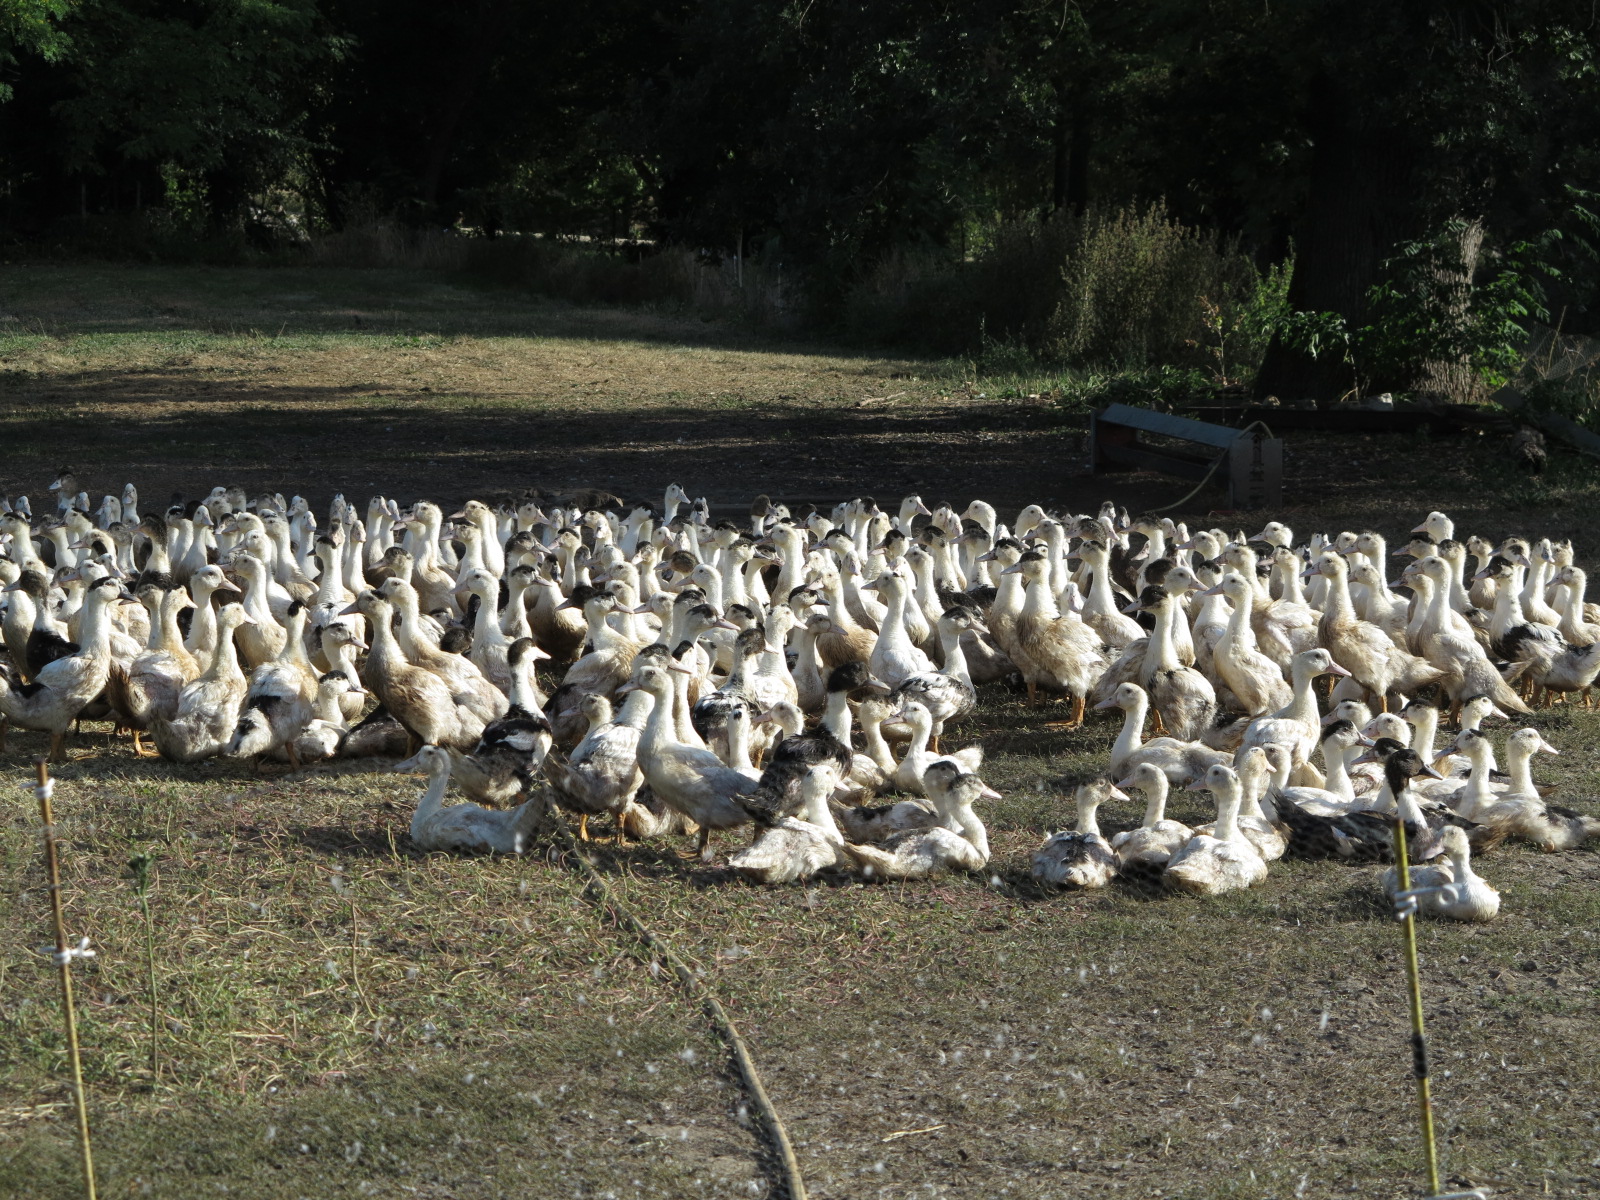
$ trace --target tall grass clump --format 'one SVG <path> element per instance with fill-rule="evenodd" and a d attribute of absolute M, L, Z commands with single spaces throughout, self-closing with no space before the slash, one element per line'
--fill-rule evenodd
<path fill-rule="evenodd" d="M 1160 204 L 1002 222 L 962 261 L 932 251 L 892 252 L 861 280 L 847 299 L 844 318 L 851 331 L 868 339 L 898 342 L 936 353 L 985 354 L 995 345 L 1021 348 L 1042 360 L 1092 368 L 1120 370 L 1165 365 L 1202 369 L 1221 387 L 1253 375 L 1284 305 L 1289 273 L 1286 265 L 1261 271 L 1233 240 L 1175 221 Z"/>
<path fill-rule="evenodd" d="M 613 305 L 742 317 L 759 324 L 782 324 L 788 308 L 778 273 L 758 262 L 709 257 L 685 248 L 629 244 L 614 246 L 516 234 L 485 238 L 436 229 L 418 229 L 388 220 L 356 222 L 337 232 L 313 237 L 308 253 L 315 265 L 458 272 L 580 305 Z"/>

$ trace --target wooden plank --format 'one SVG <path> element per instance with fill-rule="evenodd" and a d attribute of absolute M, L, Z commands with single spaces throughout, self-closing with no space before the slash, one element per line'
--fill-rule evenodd
<path fill-rule="evenodd" d="M 1147 432 L 1225 449 L 1231 446 L 1240 436 L 1241 431 L 1171 414 L 1159 413 L 1122 404 L 1112 404 L 1096 415 L 1100 423 L 1124 426 Z"/>

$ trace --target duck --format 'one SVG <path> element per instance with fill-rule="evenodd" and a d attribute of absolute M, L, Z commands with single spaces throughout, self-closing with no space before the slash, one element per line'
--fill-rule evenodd
<path fill-rule="evenodd" d="M 869 669 L 874 676 L 894 689 L 914 675 L 933 673 L 933 663 L 916 644 L 906 625 L 906 616 L 909 590 L 906 580 L 893 570 L 886 568 L 874 582 L 863 585 L 867 590 L 876 590 L 887 604 L 887 612 L 868 660 Z"/>
<path fill-rule="evenodd" d="M 754 721 L 764 709 L 757 697 L 756 678 L 759 658 L 768 650 L 767 636 L 763 628 L 754 627 L 740 631 L 735 637 L 732 668 L 721 686 L 694 703 L 691 714 L 695 730 L 710 744 L 726 744 L 728 722 L 732 713 L 738 709 Z"/>
<path fill-rule="evenodd" d="M 1439 681 L 1443 672 L 1434 664 L 1399 648 L 1384 629 L 1356 617 L 1349 589 L 1349 565 L 1343 556 L 1329 550 L 1321 555 L 1306 574 L 1319 574 L 1328 581 L 1327 605 L 1318 629 L 1323 644 L 1353 679 L 1369 691 L 1382 711 L 1387 712 L 1391 693 L 1413 694 L 1417 689 Z"/>
<path fill-rule="evenodd" d="M 548 754 L 543 765 L 558 807 L 579 816 L 579 840 L 589 841 L 588 818 L 609 812 L 616 822 L 618 843 L 625 842 L 628 827 L 624 817 L 644 784 L 644 775 L 639 765 L 638 748 L 645 723 L 656 701 L 650 692 L 636 688 L 625 694 L 620 710 L 613 716 L 611 701 L 593 692 L 578 701 L 590 729 L 569 755 Z"/>
<path fill-rule="evenodd" d="M 939 822 L 924 828 L 907 829 L 893 834 L 880 846 L 846 842 L 842 851 L 867 878 L 882 880 L 924 879 L 955 871 L 975 872 L 987 865 L 990 855 L 986 831 L 972 808 L 979 799 L 1000 797 L 975 774 L 962 772 L 956 764 L 942 760 L 930 765 L 923 782 Z"/>
<path fill-rule="evenodd" d="M 389 716 L 405 728 L 414 746 L 427 745 L 465 749 L 474 745 L 483 733 L 486 723 L 476 710 L 460 702 L 451 687 L 440 675 L 413 664 L 403 651 L 395 633 L 393 621 L 394 607 L 380 592 L 365 589 L 341 615 L 360 614 L 367 619 L 371 632 L 363 682 Z"/>
<path fill-rule="evenodd" d="M 1436 865 L 1412 867 L 1409 871 L 1409 893 L 1415 897 L 1419 914 L 1470 922 L 1486 922 L 1494 919 L 1500 909 L 1500 894 L 1472 869 L 1471 848 L 1466 834 L 1458 828 L 1450 827 L 1442 831 L 1441 840 L 1443 860 Z M 1397 868 L 1391 867 L 1383 876 L 1382 884 L 1386 895 L 1392 900 L 1399 899 L 1402 890 Z"/>
<path fill-rule="evenodd" d="M 344 710 L 344 703 L 351 690 L 350 681 L 341 671 L 324 673 L 318 678 L 316 695 L 312 701 L 312 719 L 293 741 L 294 760 L 289 759 L 289 746 L 280 746 L 269 752 L 269 757 L 286 762 L 297 762 L 302 765 L 320 762 L 339 757 L 341 747 L 351 729 Z M 364 692 L 357 692 L 358 698 L 364 697 Z"/>
<path fill-rule="evenodd" d="M 200 673 L 196 660 L 183 647 L 178 631 L 177 612 L 190 601 L 182 588 L 165 589 L 152 582 L 141 586 L 138 597 L 155 611 L 149 647 L 124 667 L 114 662 L 108 681 L 106 694 L 122 725 L 131 730 L 135 757 L 159 757 L 159 751 L 144 746 L 142 736 L 157 712 L 168 718 L 175 714 L 182 688 Z"/>
<path fill-rule="evenodd" d="M 1241 788 L 1241 802 L 1235 821 L 1237 831 L 1267 863 L 1283 858 L 1288 841 L 1283 831 L 1268 815 L 1260 800 L 1267 789 L 1270 776 L 1280 773 L 1287 777 L 1289 757 L 1287 751 L 1280 745 L 1245 747 L 1235 765 Z M 1205 824 L 1195 827 L 1196 834 L 1214 834 L 1214 825 Z"/>
<path fill-rule="evenodd" d="M 1094 629 L 1108 649 L 1117 653 L 1145 636 L 1145 631 L 1139 623 L 1120 611 L 1116 603 L 1111 570 L 1111 555 L 1105 544 L 1091 538 L 1080 543 L 1078 554 L 1085 570 L 1091 573 L 1091 580 L 1081 616 L 1085 624 Z"/>
<path fill-rule="evenodd" d="M 506 714 L 509 704 L 506 695 L 487 679 L 475 663 L 461 654 L 448 652 L 428 634 L 421 620 L 419 591 L 406 580 L 391 578 L 379 585 L 378 593 L 390 602 L 399 619 L 395 637 L 408 662 L 435 675 L 447 685 L 456 704 L 469 711 L 484 725 Z M 450 749 L 454 742 L 433 742 Z"/>
<path fill-rule="evenodd" d="M 1112 696 L 1096 705 L 1096 709 L 1120 708 L 1124 713 L 1124 723 L 1111 751 L 1111 768 L 1114 773 L 1129 774 L 1141 764 L 1149 763 L 1160 768 L 1171 784 L 1185 785 L 1194 779 L 1203 777 L 1211 765 L 1228 762 L 1231 757 L 1229 753 L 1197 741 L 1184 741 L 1171 737 L 1162 737 L 1142 742 L 1142 731 L 1149 707 L 1148 693 L 1132 682 L 1119 685 Z"/>
<path fill-rule="evenodd" d="M 1337 816 L 1371 807 L 1373 796 L 1359 793 L 1349 772 L 1349 758 L 1356 749 L 1363 745 L 1363 736 L 1349 719 L 1335 719 L 1323 725 L 1320 745 L 1326 769 L 1326 779 L 1323 787 L 1293 786 L 1288 783 L 1290 761 L 1287 755 L 1270 758 L 1274 771 L 1269 797 L 1280 796 L 1307 812 L 1320 816 Z M 1281 779 L 1277 777 L 1280 765 L 1283 769 Z"/>
<path fill-rule="evenodd" d="M 740 801 L 757 787 L 757 780 L 729 767 L 711 751 L 679 741 L 674 718 L 674 684 L 668 673 L 682 673 L 684 669 L 675 664 L 667 669 L 648 665 L 636 672 L 631 686 L 649 691 L 655 700 L 641 735 L 638 757 L 654 796 L 690 819 L 699 827 L 698 856 L 708 862 L 711 854 L 710 839 L 714 831 L 735 828 L 750 823 L 750 816 Z"/>
<path fill-rule="evenodd" d="M 977 694 L 968 670 L 961 639 L 977 622 L 977 614 L 967 608 L 948 609 L 939 619 L 938 628 L 945 663 L 939 671 L 919 673 L 906 678 L 890 694 L 891 703 L 898 704 L 912 697 L 929 710 L 932 721 L 931 745 L 936 754 L 946 722 L 969 715 L 976 708 Z"/>
<path fill-rule="evenodd" d="M 1210 767 L 1205 778 L 1189 785 L 1190 790 L 1209 790 L 1217 801 L 1217 815 L 1211 834 L 1198 834 L 1177 850 L 1168 862 L 1162 879 L 1168 888 L 1192 894 L 1211 896 L 1255 886 L 1266 878 L 1268 866 L 1253 845 L 1239 833 L 1237 821 L 1243 797 L 1239 777 L 1233 768 L 1223 765 Z"/>
<path fill-rule="evenodd" d="M 1192 667 L 1182 665 L 1171 635 L 1174 623 L 1181 619 L 1177 599 L 1158 585 L 1145 589 L 1140 602 L 1141 609 L 1152 612 L 1156 618 L 1138 680 L 1148 693 L 1151 705 L 1164 732 L 1183 741 L 1195 740 L 1212 726 L 1216 713 L 1216 695 L 1212 683 Z"/>
<path fill-rule="evenodd" d="M 491 810 L 469 802 L 446 807 L 443 803 L 450 779 L 452 761 L 447 749 L 427 743 L 414 755 L 391 768 L 396 772 L 428 774 L 428 781 L 412 819 L 410 833 L 413 843 L 424 852 L 523 854 L 529 849 L 545 815 L 543 796 L 535 796 L 513 810 Z"/>
<path fill-rule="evenodd" d="M 800 816 L 786 815 L 772 824 L 763 826 L 751 845 L 728 858 L 729 867 L 748 880 L 769 885 L 805 880 L 838 862 L 844 843 L 827 802 L 838 782 L 840 771 L 837 761 L 826 760 L 814 763 L 806 768 L 799 782 Z"/>
<path fill-rule="evenodd" d="M 1253 585 L 1235 572 L 1227 572 L 1219 583 L 1203 592 L 1202 596 L 1222 596 L 1232 605 L 1226 629 L 1213 648 L 1212 659 L 1217 680 L 1227 688 L 1246 715 L 1253 717 L 1282 709 L 1292 701 L 1292 692 L 1277 663 L 1258 650 L 1250 622 L 1255 592 Z"/>
<path fill-rule="evenodd" d="M 240 602 L 224 605 L 217 617 L 218 642 L 206 671 L 185 686 L 179 696 L 177 707 L 170 719 L 154 713 L 150 731 L 160 755 L 172 761 L 189 763 L 220 754 L 233 734 L 247 690 L 247 680 L 241 668 L 235 640 L 236 631 L 255 620 Z"/>
<path fill-rule="evenodd" d="M 1530 842 L 1545 852 L 1573 849 L 1600 835 L 1600 819 L 1566 807 L 1546 803 L 1531 780 L 1531 757 L 1536 752 L 1559 754 L 1535 729 L 1527 728 L 1512 734 L 1508 742 L 1507 757 L 1511 780 L 1507 790 L 1490 803 L 1476 807 L 1471 819 L 1480 824 L 1504 829 L 1512 835 Z"/>
<path fill-rule="evenodd" d="M 1335 661 L 1329 650 L 1320 648 L 1296 653 L 1291 664 L 1292 696 L 1290 704 L 1277 712 L 1251 721 L 1242 737 L 1242 747 L 1278 744 L 1288 748 L 1295 773 L 1301 783 L 1316 786 L 1323 782 L 1320 774 L 1309 763 L 1309 756 L 1318 743 L 1321 725 L 1312 685 L 1316 677 L 1326 674 L 1349 678 L 1351 673 Z"/>
<path fill-rule="evenodd" d="M 1027 686 L 1030 703 L 1039 704 L 1039 688 L 1068 693 L 1074 703 L 1069 728 L 1082 725 L 1087 696 L 1106 667 L 1101 636 L 1073 611 L 1061 612 L 1050 578 L 1050 563 L 1040 553 L 1024 553 L 1018 563 L 1001 573 L 1021 573 L 1025 582 L 1024 605 L 1015 623 L 1016 639 L 1014 658 Z"/>
<path fill-rule="evenodd" d="M 450 748 L 453 777 L 464 792 L 476 802 L 497 807 L 508 804 L 531 786 L 554 742 L 551 724 L 545 716 L 534 676 L 535 664 L 543 655 L 531 638 L 522 638 L 511 644 L 507 652 L 507 668 L 510 675 L 510 693 L 506 714 L 489 722 L 470 754 Z"/>
<path fill-rule="evenodd" d="M 1115 785 L 1119 789 L 1137 788 L 1146 795 L 1146 808 L 1141 823 L 1136 829 L 1116 833 L 1109 842 L 1116 853 L 1121 871 L 1127 871 L 1132 866 L 1155 867 L 1164 866 L 1175 852 L 1195 836 L 1195 831 L 1181 822 L 1166 818 L 1165 811 L 1170 785 L 1165 772 L 1152 761 L 1136 764 L 1126 777 Z"/>
<path fill-rule="evenodd" d="M 42 667 L 27 684 L 21 682 L 14 676 L 11 665 L 0 660 L 0 717 L 22 728 L 51 734 L 49 757 L 52 762 L 66 761 L 65 740 L 67 731 L 85 707 L 103 692 L 110 676 L 112 623 L 109 609 L 121 599 L 133 600 L 118 580 L 107 576 L 89 585 L 85 593 L 79 649 Z"/>
<path fill-rule="evenodd" d="M 1054 781 L 1056 786 L 1073 794 L 1077 815 L 1077 829 L 1052 833 L 1032 855 L 1030 876 L 1041 885 L 1060 888 L 1095 889 L 1107 886 L 1118 873 L 1119 859 L 1100 832 L 1095 812 L 1106 799 L 1129 800 L 1105 774 L 1064 778 Z"/>
<path fill-rule="evenodd" d="M 318 690 L 317 677 L 305 653 L 304 631 L 307 615 L 305 603 L 295 599 L 288 610 L 286 636 L 277 659 L 260 665 L 252 672 L 234 731 L 223 753 L 230 757 L 256 757 L 259 765 L 272 751 L 283 750 L 292 768 L 300 768 L 295 742 L 312 719 L 312 703 Z"/>
<path fill-rule="evenodd" d="M 779 724 L 786 734 L 776 743 L 764 769 L 759 774 L 759 786 L 740 801 L 757 825 L 773 825 L 783 816 L 792 815 L 799 810 L 801 799 L 800 783 L 811 766 L 830 761 L 836 768 L 836 780 L 845 779 L 853 767 L 853 755 L 847 743 L 841 741 L 825 723 L 807 733 L 798 709 L 784 701 L 758 717 L 763 724 Z"/>
<path fill-rule="evenodd" d="M 192 620 L 184 639 L 184 647 L 194 658 L 198 667 L 203 670 L 214 651 L 218 642 L 217 607 L 227 598 L 224 593 L 242 596 L 241 589 L 227 578 L 221 566 L 212 564 L 197 571 L 190 579 L 189 587 L 193 600 Z"/>
<path fill-rule="evenodd" d="M 1442 672 L 1441 687 L 1459 705 L 1466 696 L 1485 695 L 1501 708 L 1523 713 L 1531 711 L 1492 664 L 1470 628 L 1450 606 L 1449 565 L 1437 554 L 1426 554 L 1406 567 L 1405 578 L 1427 578 L 1432 590 L 1424 620 L 1416 635 L 1419 651 Z"/>
<path fill-rule="evenodd" d="M 14 664 L 23 677 L 31 680 L 49 663 L 77 653 L 81 647 L 65 635 L 66 627 L 56 620 L 55 607 L 48 576 L 40 571 L 22 570 L 16 580 L 3 589 L 10 596 L 5 623 L 7 643 Z M 156 577 L 151 584 L 160 587 L 171 582 L 165 577 Z"/>
<path fill-rule="evenodd" d="M 1269 794 L 1279 821 L 1288 830 L 1289 852 L 1299 858 L 1339 858 L 1355 862 L 1394 861 L 1396 815 L 1407 823 L 1408 852 L 1416 859 L 1430 852 L 1437 838 L 1409 790 L 1410 781 L 1419 774 L 1434 774 L 1414 751 L 1385 740 L 1370 753 L 1382 756 L 1386 786 L 1368 807 L 1333 816 L 1315 816 L 1277 793 Z"/>
<path fill-rule="evenodd" d="M 891 720 L 903 722 L 910 727 L 912 734 L 911 740 L 895 772 L 894 783 L 900 791 L 913 794 L 921 794 L 923 777 L 929 765 L 939 757 L 946 757 L 957 763 L 965 772 L 976 773 L 982 766 L 983 752 L 981 746 L 971 746 L 947 755 L 935 755 L 928 749 L 932 728 L 932 715 L 918 700 L 906 699 L 892 716 Z"/>

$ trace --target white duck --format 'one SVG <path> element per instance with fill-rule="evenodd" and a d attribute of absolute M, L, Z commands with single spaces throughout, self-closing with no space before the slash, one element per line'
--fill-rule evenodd
<path fill-rule="evenodd" d="M 1507 790 L 1492 803 L 1479 809 L 1470 819 L 1482 825 L 1498 826 L 1548 852 L 1575 848 L 1590 838 L 1600 837 L 1600 819 L 1566 807 L 1548 804 L 1542 798 L 1532 780 L 1531 759 L 1535 751 L 1554 755 L 1559 753 L 1535 729 L 1527 728 L 1513 733 L 1508 741 L 1507 754 L 1510 782 Z"/>
<path fill-rule="evenodd" d="M 1140 827 L 1117 833 L 1109 843 L 1117 854 L 1121 869 L 1126 871 L 1131 865 L 1164 866 L 1175 852 L 1195 836 L 1195 831 L 1183 823 L 1165 817 L 1165 809 L 1169 793 L 1169 782 L 1163 770 L 1153 762 L 1143 762 L 1136 765 L 1126 778 L 1117 783 L 1118 789 L 1137 788 L 1146 795 L 1146 808 Z"/>
<path fill-rule="evenodd" d="M 962 772 L 956 764 L 942 759 L 930 765 L 923 783 L 942 823 L 928 828 L 909 830 L 895 834 L 881 847 L 847 843 L 843 850 L 859 869 L 876 879 L 923 879 L 950 871 L 978 871 L 986 865 L 990 856 L 986 830 L 972 809 L 976 799 L 1000 797 L 974 774 Z"/>
<path fill-rule="evenodd" d="M 710 836 L 715 830 L 735 828 L 750 822 L 749 814 L 736 798 L 754 792 L 758 781 L 725 765 L 712 751 L 679 741 L 673 710 L 674 686 L 669 674 L 682 671 L 675 665 L 667 670 L 649 665 L 635 672 L 634 686 L 646 690 L 655 698 L 639 743 L 639 761 L 655 796 L 696 823 L 700 829 L 698 852 L 704 861 L 710 858 Z"/>
<path fill-rule="evenodd" d="M 1411 867 L 1409 871 L 1410 892 L 1416 897 L 1418 913 L 1471 922 L 1485 922 L 1493 919 L 1499 911 L 1500 894 L 1472 869 L 1471 851 L 1466 832 L 1453 826 L 1444 829 L 1441 834 L 1443 861 L 1435 865 Z M 1398 868 L 1392 867 L 1383 876 L 1384 891 L 1392 901 L 1401 893 Z"/>
<path fill-rule="evenodd" d="M 750 846 L 730 856 L 728 866 L 746 878 L 765 884 L 787 883 L 805 879 L 838 862 L 844 843 L 827 802 L 838 782 L 839 770 L 837 764 L 824 760 L 809 767 L 801 781 L 802 812 L 800 817 L 787 816 L 779 819 L 776 824 L 763 828 Z"/>
<path fill-rule="evenodd" d="M 1183 785 L 1204 775 L 1211 765 L 1228 762 L 1231 756 L 1225 751 L 1214 749 L 1199 742 L 1186 742 L 1170 737 L 1161 737 L 1142 742 L 1142 732 L 1149 706 L 1148 694 L 1135 683 L 1120 684 L 1111 697 L 1096 705 L 1097 709 L 1119 708 L 1125 713 L 1123 725 L 1111 751 L 1111 767 L 1114 772 L 1127 775 L 1143 763 L 1150 763 L 1160 768 L 1170 783 Z"/>
<path fill-rule="evenodd" d="M 1190 785 L 1190 790 L 1209 790 L 1217 800 L 1217 817 L 1211 835 L 1199 834 L 1174 853 L 1163 878 L 1171 888 L 1199 895 L 1211 895 L 1251 887 L 1265 879 L 1268 867 L 1255 848 L 1238 832 L 1237 819 L 1242 801 L 1242 790 L 1238 774 L 1230 767 L 1219 765 L 1209 769 L 1204 780 Z"/>
<path fill-rule="evenodd" d="M 451 760 L 447 750 L 430 744 L 392 769 L 398 772 L 426 771 L 430 780 L 421 797 L 411 823 L 411 839 L 423 851 L 522 854 L 527 850 L 544 814 L 544 797 L 538 796 L 511 810 L 486 809 L 470 802 L 446 807 L 442 803 L 450 780 Z"/>
<path fill-rule="evenodd" d="M 622 817 L 644 783 L 644 775 L 638 764 L 638 745 L 647 719 L 655 703 L 654 695 L 640 688 L 627 693 L 620 711 L 613 717 L 610 701 L 593 692 L 580 699 L 579 708 L 589 722 L 589 731 L 565 759 L 553 752 L 547 756 L 543 768 L 554 786 L 557 805 L 580 815 L 579 839 L 589 840 L 587 825 L 590 815 L 609 812 L 616 818 L 619 842 L 627 832 Z"/>
<path fill-rule="evenodd" d="M 112 625 L 109 607 L 127 594 L 118 580 L 107 576 L 89 585 L 85 597 L 78 651 L 44 665 L 29 684 L 21 684 L 12 672 L 11 663 L 0 661 L 0 716 L 22 728 L 46 732 L 51 735 L 50 760 L 65 761 L 65 736 L 80 712 L 104 690 L 110 674 Z"/>
<path fill-rule="evenodd" d="M 912 730 L 911 740 L 895 771 L 894 782 L 899 791 L 919 795 L 923 789 L 923 777 L 929 765 L 940 757 L 948 758 L 960 766 L 963 771 L 975 773 L 981 768 L 983 757 L 982 747 L 974 745 L 944 756 L 935 755 L 928 749 L 932 728 L 932 717 L 925 706 L 913 699 L 907 699 L 891 719 L 905 723 Z"/>
<path fill-rule="evenodd" d="M 1096 811 L 1106 799 L 1129 800 L 1106 775 L 1089 778 L 1063 781 L 1073 789 L 1077 816 L 1077 830 L 1054 833 L 1036 850 L 1032 858 L 1030 872 L 1033 879 L 1044 885 L 1088 889 L 1105 887 L 1118 872 L 1118 857 L 1099 831 Z"/>

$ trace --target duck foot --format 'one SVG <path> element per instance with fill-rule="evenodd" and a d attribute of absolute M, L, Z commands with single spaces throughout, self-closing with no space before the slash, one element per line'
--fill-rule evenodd
<path fill-rule="evenodd" d="M 145 746 L 142 740 L 142 733 L 138 730 L 132 730 L 132 737 L 133 751 L 137 758 L 161 758 L 160 751 L 154 748 Z"/>

